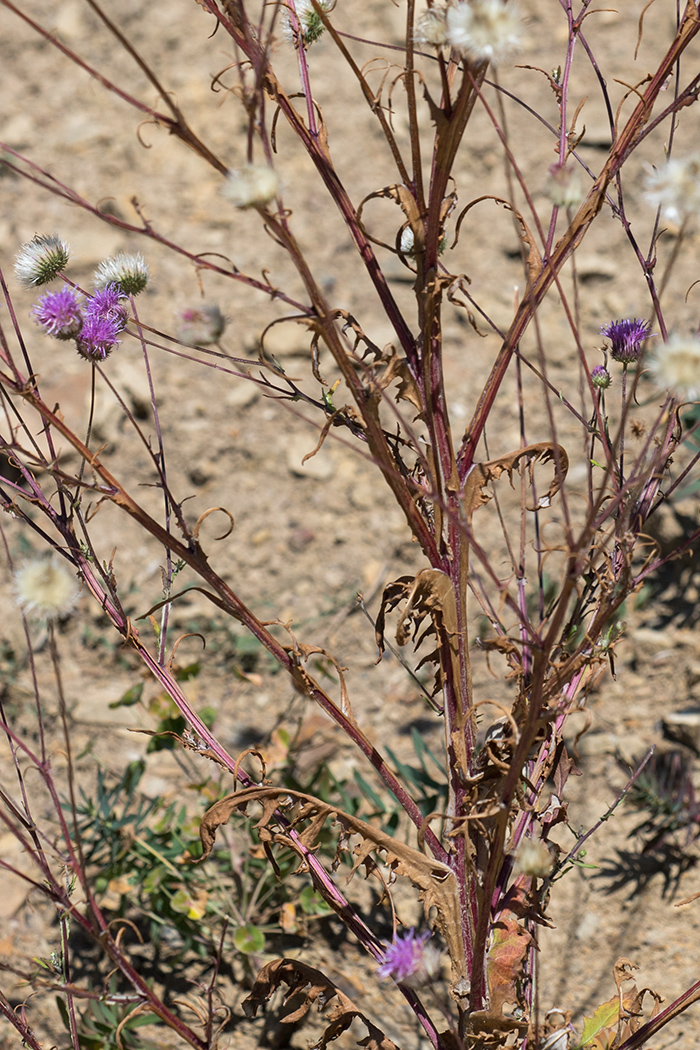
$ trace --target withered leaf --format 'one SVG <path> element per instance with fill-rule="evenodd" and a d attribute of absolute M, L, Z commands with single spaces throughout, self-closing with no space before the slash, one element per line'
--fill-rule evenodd
<path fill-rule="evenodd" d="M 521 996 L 517 987 L 522 979 L 527 950 L 532 942 L 532 935 L 511 915 L 504 915 L 494 923 L 491 943 L 487 960 L 487 979 L 489 992 L 490 1012 L 497 1017 L 503 1017 L 503 1007 L 507 1004 L 521 1005 Z"/>
<path fill-rule="evenodd" d="M 554 476 L 546 493 L 538 498 L 537 507 L 527 509 L 534 510 L 548 507 L 553 497 L 558 491 L 566 476 L 569 464 L 568 456 L 564 448 L 551 442 L 538 442 L 487 462 L 475 464 L 466 480 L 464 490 L 464 506 L 467 517 L 470 521 L 475 510 L 489 501 L 492 497 L 485 487 L 488 483 L 499 479 L 504 472 L 508 474 L 511 485 L 514 471 L 526 468 L 532 481 L 532 474 L 535 463 L 545 463 L 550 461 L 554 463 Z"/>
<path fill-rule="evenodd" d="M 418 850 L 394 838 L 364 821 L 304 793 L 277 787 L 252 787 L 237 792 L 218 801 L 204 814 L 200 830 L 204 861 L 209 855 L 214 844 L 218 827 L 226 823 L 236 810 L 244 811 L 252 802 L 258 802 L 264 811 L 256 826 L 269 840 L 292 849 L 303 859 L 305 850 L 312 850 L 316 845 L 326 821 L 331 820 L 340 825 L 342 836 L 358 835 L 362 841 L 354 847 L 352 876 L 374 850 L 381 850 L 385 855 L 385 862 L 393 874 L 407 877 L 419 890 L 427 917 L 432 907 L 436 910 L 435 924 L 446 941 L 452 964 L 453 977 L 456 981 L 466 976 L 466 963 L 460 931 L 461 927 L 459 896 L 454 874 L 448 866 L 430 858 Z M 285 818 L 297 833 L 298 839 L 277 825 L 276 810 L 285 805 Z"/>
<path fill-rule="evenodd" d="M 457 617 L 455 596 L 451 581 L 445 573 L 437 569 L 423 569 L 414 578 L 412 587 L 407 596 L 407 603 L 400 617 L 396 631 L 396 638 L 399 645 L 405 645 L 409 638 L 410 627 L 414 624 L 414 630 L 422 622 L 426 615 L 430 615 L 434 623 L 437 619 L 446 630 L 449 636 L 454 637 L 457 633 Z"/>
<path fill-rule="evenodd" d="M 301 1004 L 284 1016 L 285 1024 L 294 1024 L 304 1019 L 313 1005 L 317 1004 L 319 1012 L 331 1005 L 329 1023 L 312 1050 L 323 1050 L 349 1028 L 355 1018 L 359 1020 L 367 1027 L 368 1036 L 357 1044 L 372 1050 L 398 1050 L 395 1043 L 382 1033 L 331 980 L 320 971 L 296 960 L 288 959 L 277 959 L 267 964 L 258 974 L 251 993 L 242 1005 L 247 1016 L 254 1017 L 259 1007 L 269 1001 L 275 991 L 284 983 L 289 987 L 284 1002 L 289 1001 L 294 993 L 301 993 L 304 997 Z"/>

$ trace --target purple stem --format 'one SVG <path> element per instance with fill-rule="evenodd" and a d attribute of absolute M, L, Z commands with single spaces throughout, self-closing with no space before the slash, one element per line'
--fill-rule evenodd
<path fill-rule="evenodd" d="M 162 488 L 165 508 L 165 530 L 170 533 L 170 502 L 167 488 L 165 454 L 159 416 L 150 362 L 146 343 L 141 329 L 133 295 L 130 295 L 131 308 L 134 316 L 142 349 L 156 431 L 158 446 L 157 467 L 163 483 Z M 170 603 L 166 603 L 162 609 L 161 621 L 158 645 L 158 662 L 162 664 L 165 659 L 168 621 L 170 609 Z M 172 557 L 170 549 L 165 547 L 166 565 L 164 587 L 166 598 L 170 594 L 172 583 Z"/>

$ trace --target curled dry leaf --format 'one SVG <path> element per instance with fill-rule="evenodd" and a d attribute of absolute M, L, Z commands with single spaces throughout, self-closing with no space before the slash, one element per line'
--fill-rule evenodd
<path fill-rule="evenodd" d="M 523 247 L 528 275 L 532 283 L 541 272 L 543 264 L 536 240 L 533 234 L 520 211 L 514 207 L 510 202 L 500 197 L 492 195 L 483 195 L 470 202 L 461 212 L 456 223 L 454 241 L 450 247 L 454 248 L 458 242 L 461 225 L 468 212 L 479 203 L 486 200 L 491 200 L 501 205 L 507 210 L 513 212 L 519 223 L 519 233 Z"/>
<path fill-rule="evenodd" d="M 501 457 L 483 463 L 475 464 L 467 477 L 464 488 L 464 506 L 468 521 L 476 509 L 489 501 L 492 497 L 485 487 L 488 483 L 499 479 L 504 472 L 508 473 L 511 485 L 514 471 L 526 468 L 532 481 L 533 470 L 536 463 L 546 463 L 551 461 L 554 465 L 554 476 L 546 493 L 539 497 L 536 507 L 528 507 L 529 511 L 548 507 L 553 497 L 559 490 L 567 474 L 569 463 L 568 456 L 564 448 L 551 442 L 538 442 Z"/>
<path fill-rule="evenodd" d="M 235 811 L 245 811 L 249 804 L 256 802 L 262 806 L 263 814 L 255 826 L 268 840 L 291 849 L 302 857 L 300 846 L 311 851 L 316 845 L 326 822 L 330 820 L 341 826 L 342 834 L 341 841 L 357 834 L 361 840 L 353 849 L 353 867 L 350 878 L 375 849 L 382 851 L 393 876 L 406 876 L 418 890 L 427 916 L 433 907 L 436 911 L 435 924 L 446 942 L 452 963 L 452 975 L 455 982 L 466 977 L 466 963 L 461 936 L 461 923 L 458 892 L 455 876 L 448 866 L 426 856 L 416 849 L 392 837 L 364 821 L 301 792 L 274 787 L 252 787 L 225 797 L 213 805 L 204 815 L 200 829 L 204 860 L 210 855 L 218 827 L 226 823 Z M 298 834 L 298 841 L 277 825 L 277 809 L 284 809 L 285 819 Z"/>
<path fill-rule="evenodd" d="M 226 532 L 214 538 L 217 540 L 222 540 L 228 537 L 232 532 L 235 526 L 234 517 L 232 513 L 225 508 L 220 506 L 216 506 L 208 509 L 199 516 L 192 531 L 192 534 L 195 541 L 198 541 L 200 529 L 204 521 L 212 514 L 218 511 L 224 514 L 229 520 L 229 526 Z"/>
<path fill-rule="evenodd" d="M 384 1035 L 331 980 L 320 971 L 296 960 L 288 959 L 277 959 L 264 966 L 257 977 L 251 993 L 242 1004 L 247 1017 L 254 1017 L 260 1007 L 269 1001 L 276 990 L 284 983 L 289 989 L 285 996 L 285 1004 L 294 995 L 298 998 L 303 995 L 302 1001 L 284 1017 L 284 1024 L 297 1024 L 305 1018 L 313 1006 L 317 1005 L 319 1012 L 330 1006 L 329 1022 L 319 1040 L 313 1045 L 312 1050 L 323 1050 L 349 1028 L 354 1019 L 361 1021 L 367 1029 L 369 1035 L 358 1044 L 369 1050 L 398 1050 L 395 1043 Z"/>
<path fill-rule="evenodd" d="M 407 601 L 396 627 L 396 640 L 399 645 L 404 645 L 413 637 L 416 649 L 427 634 L 435 633 L 440 626 L 444 627 L 449 637 L 455 637 L 457 633 L 457 617 L 455 596 L 449 577 L 440 570 L 431 568 L 419 571 L 415 577 L 405 576 L 399 578 L 386 586 L 375 626 L 375 634 L 378 647 L 383 653 L 386 615 L 402 601 Z M 418 632 L 427 615 L 431 617 L 431 624 L 418 638 Z"/>
<path fill-rule="evenodd" d="M 299 643 L 295 640 L 294 645 L 285 647 L 287 651 L 295 660 L 295 667 L 292 674 L 302 694 L 306 694 L 310 679 L 304 667 L 312 655 L 320 655 L 331 663 L 334 667 L 338 676 L 340 692 L 340 712 L 355 723 L 354 717 L 350 703 L 349 694 L 344 673 L 348 669 L 341 666 L 337 660 L 326 650 L 321 647 Z"/>
<path fill-rule="evenodd" d="M 423 251 L 425 247 L 424 240 L 424 228 L 415 198 L 406 186 L 395 184 L 383 188 L 368 195 L 360 202 L 357 211 L 357 221 L 368 240 L 396 254 L 396 247 L 388 244 L 371 236 L 363 224 L 362 215 L 365 204 L 372 200 L 381 199 L 390 199 L 400 206 L 405 215 L 414 237 L 414 252 Z"/>

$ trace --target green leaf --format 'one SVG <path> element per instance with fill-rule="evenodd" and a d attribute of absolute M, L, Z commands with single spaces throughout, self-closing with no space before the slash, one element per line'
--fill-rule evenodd
<path fill-rule="evenodd" d="M 304 913 L 311 916 L 328 914 L 332 912 L 331 908 L 320 894 L 309 885 L 302 890 L 299 896 L 299 903 Z"/>
<path fill-rule="evenodd" d="M 201 664 L 198 660 L 186 666 L 175 669 L 175 677 L 176 681 L 181 682 L 188 681 L 196 677 L 201 672 Z"/>
<path fill-rule="evenodd" d="M 209 706 L 204 706 L 199 712 L 200 717 L 209 730 L 212 728 L 218 714 L 217 709 Z"/>
<path fill-rule="evenodd" d="M 263 951 L 265 944 L 265 937 L 263 933 L 257 926 L 251 924 L 247 924 L 239 927 L 235 932 L 233 939 L 236 949 L 244 954 L 248 954 L 259 953 Z"/>
<path fill-rule="evenodd" d="M 602 1032 L 616 1024 L 619 1018 L 620 1003 L 617 996 L 597 1007 L 592 1016 L 584 1018 L 581 1042 L 571 1050 L 578 1050 L 589 1045 Z"/>
<path fill-rule="evenodd" d="M 140 682 L 130 688 L 123 694 L 121 698 L 109 704 L 109 709 L 115 709 L 121 707 L 131 707 L 138 703 L 141 699 L 144 687 L 144 683 Z"/>

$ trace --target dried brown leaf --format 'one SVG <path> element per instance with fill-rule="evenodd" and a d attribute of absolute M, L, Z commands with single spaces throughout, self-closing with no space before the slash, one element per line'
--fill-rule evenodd
<path fill-rule="evenodd" d="M 498 480 L 504 472 L 508 474 L 511 484 L 515 470 L 527 469 L 531 480 L 534 467 L 536 463 L 554 462 L 554 476 L 546 493 L 539 497 L 537 507 L 527 509 L 534 510 L 548 507 L 561 486 L 566 476 L 569 464 L 568 455 L 562 446 L 547 442 L 538 442 L 506 455 L 484 463 L 475 464 L 467 478 L 464 489 L 464 507 L 469 520 L 476 509 L 489 501 L 492 497 L 485 487 L 490 482 Z"/>
<path fill-rule="evenodd" d="M 313 1045 L 312 1050 L 323 1050 L 349 1028 L 355 1018 L 359 1020 L 367 1027 L 368 1036 L 357 1044 L 371 1050 L 398 1050 L 395 1043 L 382 1033 L 333 982 L 320 971 L 296 960 L 288 959 L 278 959 L 267 964 L 258 975 L 251 993 L 242 1004 L 247 1016 L 254 1017 L 261 1006 L 268 1002 L 276 990 L 285 983 L 289 989 L 285 996 L 285 1003 L 295 994 L 304 996 L 302 1002 L 284 1017 L 285 1024 L 295 1024 L 304 1019 L 315 1004 L 320 1012 L 331 1004 L 329 1022 L 320 1039 Z"/>
<path fill-rule="evenodd" d="M 405 876 L 419 889 L 426 916 L 433 907 L 436 911 L 435 924 L 446 941 L 452 964 L 454 981 L 466 977 L 466 963 L 460 931 L 461 925 L 459 898 L 455 876 L 448 866 L 428 857 L 416 849 L 392 837 L 364 821 L 303 793 L 276 787 L 252 787 L 227 796 L 216 803 L 204 814 L 200 830 L 203 852 L 202 861 L 208 857 L 213 847 L 218 827 L 226 823 L 236 810 L 245 811 L 249 803 L 258 802 L 264 811 L 256 826 L 262 837 L 288 847 L 303 857 L 302 849 L 311 850 L 316 846 L 325 823 L 330 819 L 340 826 L 343 836 L 359 835 L 361 842 L 353 848 L 353 867 L 350 878 L 374 850 L 381 850 L 385 855 L 385 862 L 394 876 Z M 285 808 L 285 817 L 298 834 L 299 841 L 277 827 L 276 810 Z"/>
<path fill-rule="evenodd" d="M 428 614 L 436 626 L 437 622 L 444 627 L 450 637 L 457 637 L 457 616 L 455 596 L 451 581 L 445 573 L 437 569 L 423 569 L 415 577 L 410 591 L 407 596 L 407 603 L 400 617 L 396 630 L 396 638 L 399 645 L 405 645 L 409 638 L 412 627 L 414 638 L 418 628 Z"/>

